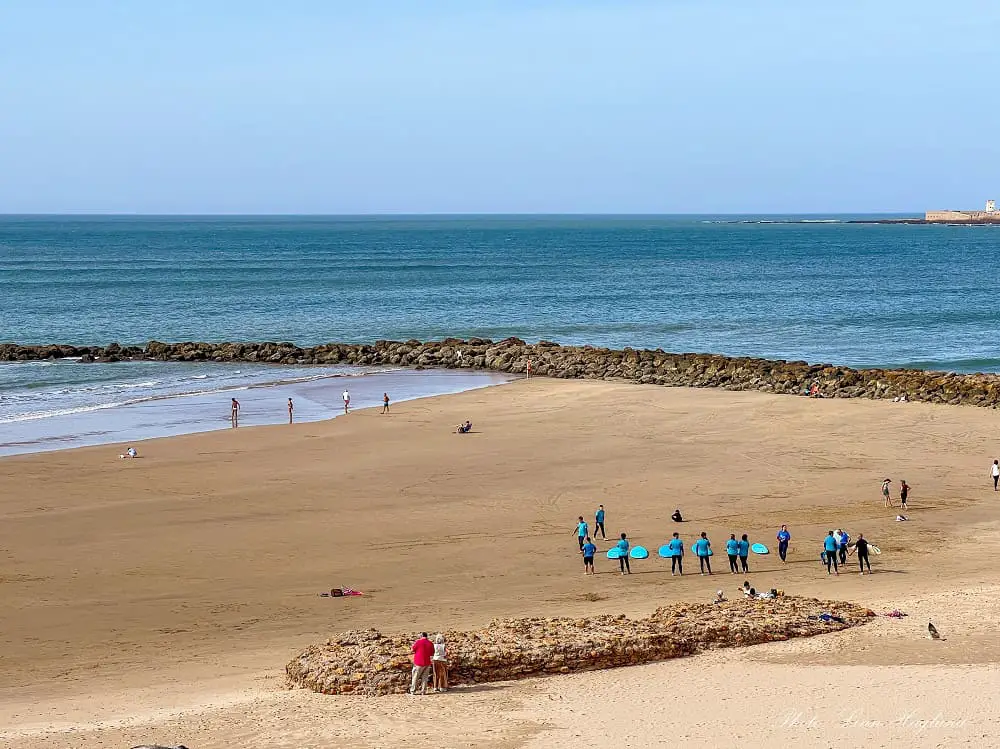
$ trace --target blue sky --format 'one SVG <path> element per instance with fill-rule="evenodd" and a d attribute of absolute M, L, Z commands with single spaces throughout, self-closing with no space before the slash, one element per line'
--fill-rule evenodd
<path fill-rule="evenodd" d="M 614 213 L 916 211 L 926 208 L 979 207 L 986 197 L 1000 198 L 1000 3 L 992 2 L 738 0 L 425 2 L 210 2 L 72 2 L 9 0 L 0 9 L 0 212 L 252 213 L 595 212 Z"/>

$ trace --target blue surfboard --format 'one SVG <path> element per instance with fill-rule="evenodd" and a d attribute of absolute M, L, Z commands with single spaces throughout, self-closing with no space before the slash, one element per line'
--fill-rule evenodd
<path fill-rule="evenodd" d="M 631 549 L 630 554 L 631 558 L 636 559 L 644 559 L 648 558 L 649 554 L 648 550 L 642 546 L 636 546 Z"/>
<path fill-rule="evenodd" d="M 658 555 L 663 558 L 671 558 L 675 556 L 674 552 L 669 545 L 662 545 L 658 550 Z"/>
<path fill-rule="evenodd" d="M 760 543 L 755 543 L 751 545 L 751 550 L 756 554 L 764 555 L 769 554 L 769 550 L 764 544 Z"/>
<path fill-rule="evenodd" d="M 621 556 L 621 552 L 618 547 L 614 547 L 608 550 L 607 555 L 607 559 L 617 559 Z"/>

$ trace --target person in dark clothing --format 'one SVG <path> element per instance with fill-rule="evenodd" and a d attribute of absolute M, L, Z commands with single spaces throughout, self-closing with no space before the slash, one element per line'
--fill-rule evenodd
<path fill-rule="evenodd" d="M 910 489 L 909 485 L 904 481 L 906 480 L 901 480 L 900 493 L 901 509 L 907 509 L 907 502 L 908 494 Z"/>
<path fill-rule="evenodd" d="M 738 564 L 737 562 L 738 558 L 739 544 L 734 533 L 730 538 L 726 543 L 726 549 L 730 567 L 732 574 L 738 574 L 739 570 Z"/>
<path fill-rule="evenodd" d="M 780 558 L 783 563 L 786 562 L 786 557 L 791 536 L 786 525 L 782 525 L 777 535 L 778 545 L 778 553 Z"/>
<path fill-rule="evenodd" d="M 748 565 L 748 558 L 750 547 L 747 534 L 743 534 L 738 544 L 738 552 L 740 563 L 742 568 L 742 572 L 747 573 L 749 572 Z"/>
<path fill-rule="evenodd" d="M 679 509 L 675 509 L 675 511 L 671 517 L 674 522 L 683 522 L 681 513 Z"/>
<path fill-rule="evenodd" d="M 683 555 L 684 551 L 683 544 L 677 532 L 673 532 L 673 539 L 668 543 L 672 554 L 671 561 L 671 572 L 672 576 L 676 572 L 683 575 Z"/>
<path fill-rule="evenodd" d="M 869 559 L 869 553 L 868 549 L 869 545 L 868 541 L 864 538 L 863 534 L 859 534 L 858 538 L 854 545 L 858 558 L 860 573 L 863 576 L 866 565 L 870 575 L 872 572 Z"/>

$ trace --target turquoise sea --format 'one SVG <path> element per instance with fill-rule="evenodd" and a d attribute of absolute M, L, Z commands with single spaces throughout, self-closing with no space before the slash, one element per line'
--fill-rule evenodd
<path fill-rule="evenodd" d="M 8 217 L 0 217 L 0 340 L 27 343 L 137 343 L 149 340 L 273 340 L 300 343 L 459 336 L 543 338 L 563 343 L 645 347 L 859 365 L 910 366 L 961 371 L 1000 371 L 1000 303 L 1000 227 L 903 226 L 850 224 L 845 216 L 794 217 L 810 223 L 786 223 L 782 217 L 73 217 Z M 107 411 L 165 398 L 307 378 L 320 379 L 345 372 L 277 372 L 272 368 L 187 372 L 172 365 L 154 364 L 142 367 L 100 366 L 82 371 L 19 365 L 0 366 L 0 424 L 26 424 L 87 409 Z"/>

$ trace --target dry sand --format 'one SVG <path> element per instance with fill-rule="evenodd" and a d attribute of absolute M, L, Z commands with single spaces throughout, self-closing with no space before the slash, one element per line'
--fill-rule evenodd
<path fill-rule="evenodd" d="M 366 410 L 328 422 L 237 430 L 152 441 L 141 446 L 142 460 L 120 461 L 114 446 L 0 460 L 0 593 L 0 745 L 15 747 L 125 747 L 147 740 L 210 747 L 423 746 L 640 746 L 693 736 L 710 745 L 796 743 L 808 747 L 867 741 L 878 745 L 954 746 L 1000 739 L 997 621 L 1000 580 L 990 564 L 1000 525 L 988 472 L 996 447 L 996 411 L 959 407 L 824 400 L 610 383 L 540 380 L 401 404 L 388 417 Z M 788 522 L 794 538 L 787 566 L 774 556 L 751 558 L 753 585 L 862 602 L 881 612 L 897 605 L 912 616 L 837 635 L 626 669 L 464 689 L 429 698 L 334 698 L 281 689 L 283 665 L 301 648 L 334 632 L 368 625 L 390 630 L 480 626 L 493 616 L 620 612 L 642 615 L 669 600 L 707 600 L 718 586 L 733 592 L 743 576 L 672 577 L 661 559 L 637 563 L 627 579 L 600 558 L 597 577 L 585 577 L 576 549 L 575 516 L 591 520 L 598 503 L 606 505 L 608 530 L 654 549 L 676 529 L 669 514 L 679 506 L 689 521 L 679 527 L 689 543 L 703 529 L 714 540 L 716 572 L 725 572 L 724 540 L 734 531 L 770 543 L 779 523 Z M 828 577 L 818 560 L 822 535 L 833 526 L 864 533 L 882 547 L 875 575 Z M 878 484 L 885 475 L 912 484 L 910 523 L 881 508 Z M 320 599 L 318 592 L 342 584 L 366 591 L 359 599 Z M 932 643 L 924 637 L 931 616 L 948 639 Z M 456 436 L 451 426 L 469 417 L 475 432 Z"/>

